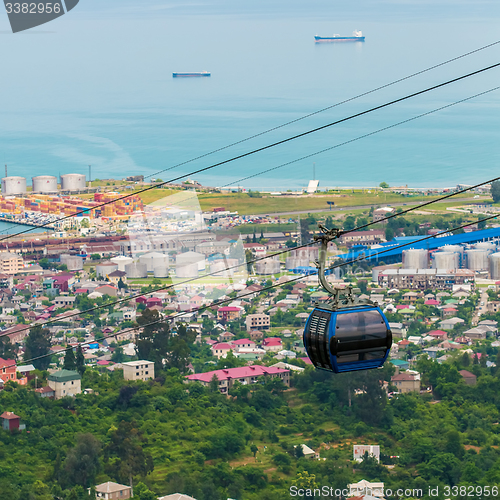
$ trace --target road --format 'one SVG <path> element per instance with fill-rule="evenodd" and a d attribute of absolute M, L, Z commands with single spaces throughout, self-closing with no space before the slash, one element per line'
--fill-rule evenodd
<path fill-rule="evenodd" d="M 480 316 L 487 313 L 487 309 L 489 296 L 488 295 L 486 289 L 484 289 L 481 293 L 478 305 L 472 319 L 472 325 L 475 326 L 477 325 L 480 319 Z"/>
<path fill-rule="evenodd" d="M 294 215 L 308 213 L 326 213 L 343 212 L 351 210 L 365 209 L 369 209 L 376 205 L 357 205 L 353 206 L 335 207 L 330 210 L 327 208 L 321 209 L 303 210 L 283 212 L 270 213 L 260 214 L 253 214 L 253 216 L 258 217 L 278 216 L 287 215 Z M 397 202 L 387 205 L 393 207 L 404 206 L 408 205 L 408 208 L 418 206 L 420 204 Z M 458 200 L 461 202 L 479 201 L 474 198 L 464 198 Z M 382 203 L 381 206 L 385 206 Z M 425 210 L 427 207 L 424 207 Z"/>

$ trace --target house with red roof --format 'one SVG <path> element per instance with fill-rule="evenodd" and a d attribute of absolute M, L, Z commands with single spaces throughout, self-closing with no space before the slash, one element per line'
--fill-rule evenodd
<path fill-rule="evenodd" d="M 405 339 L 404 339 L 398 342 L 398 344 L 399 348 L 404 349 L 410 345 L 411 343 L 411 342 Z"/>
<path fill-rule="evenodd" d="M 227 393 L 232 386 L 237 381 L 244 385 L 249 385 L 254 384 L 266 379 L 280 378 L 285 385 L 289 386 L 290 382 L 290 370 L 274 367 L 267 367 L 259 365 L 248 366 L 219 370 L 196 374 L 191 374 L 186 377 L 187 382 L 192 382 L 196 381 L 205 386 L 209 386 L 214 377 L 217 377 L 219 389 L 222 394 Z"/>
<path fill-rule="evenodd" d="M 447 338 L 447 332 L 442 330 L 434 330 L 430 332 L 426 335 L 433 337 L 434 339 L 441 340 L 446 340 Z"/>
<path fill-rule="evenodd" d="M 440 304 L 441 303 L 437 300 L 435 299 L 429 299 L 424 302 L 424 305 L 435 306 L 439 306 Z"/>
<path fill-rule="evenodd" d="M 270 338 L 265 338 L 262 342 L 262 348 L 267 351 L 276 352 L 282 350 L 282 342 L 281 338 L 273 337 L 268 337 Z"/>
<path fill-rule="evenodd" d="M 220 307 L 217 311 L 217 321 L 232 321 L 241 318 L 242 313 L 242 309 L 238 307 L 232 306 L 226 306 Z"/>
<path fill-rule="evenodd" d="M 464 381 L 467 385 L 474 386 L 476 385 L 477 379 L 476 375 L 475 375 L 470 372 L 466 370 L 460 370 L 459 372 L 462 377 L 463 377 Z"/>
<path fill-rule="evenodd" d="M 16 415 L 12 412 L 4 412 L 0 417 L 2 420 L 2 429 L 11 431 L 16 430 L 20 430 L 24 428 L 24 424 L 22 427 L 20 424 L 20 417 Z"/>
<path fill-rule="evenodd" d="M 244 338 L 246 339 L 240 339 L 232 341 L 231 340 L 231 345 L 235 347 L 235 349 L 244 348 L 253 348 L 257 345 L 254 341 Z"/>
<path fill-rule="evenodd" d="M 220 343 L 213 344 L 211 348 L 212 355 L 220 359 L 220 358 L 225 358 L 229 351 L 233 350 L 233 347 L 228 343 L 224 343 L 218 342 Z"/>
<path fill-rule="evenodd" d="M 391 384 L 395 386 L 399 390 L 397 391 L 403 393 L 414 392 L 420 392 L 420 374 L 415 372 L 402 372 L 398 374 L 391 377 Z"/>
<path fill-rule="evenodd" d="M 16 361 L 13 359 L 6 359 L 0 358 L 0 380 L 2 385 L 8 381 L 13 381 L 18 382 L 17 375 L 17 370 Z"/>

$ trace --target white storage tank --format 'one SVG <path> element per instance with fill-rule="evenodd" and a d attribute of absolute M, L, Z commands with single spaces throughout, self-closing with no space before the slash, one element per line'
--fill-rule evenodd
<path fill-rule="evenodd" d="M 169 272 L 168 267 L 165 267 L 159 266 L 154 268 L 154 277 L 157 278 L 166 278 L 169 276 Z"/>
<path fill-rule="evenodd" d="M 474 245 L 474 248 L 479 249 L 486 250 L 490 253 L 492 253 L 496 252 L 496 248 L 497 248 L 495 243 L 488 241 L 483 241 L 485 242 L 480 242 Z"/>
<path fill-rule="evenodd" d="M 125 272 L 125 266 L 129 264 L 133 263 L 133 259 L 131 257 L 125 256 L 118 256 L 110 259 L 110 261 L 116 264 L 117 264 L 119 272 L 120 271 Z"/>
<path fill-rule="evenodd" d="M 287 270 L 293 269 L 299 267 L 306 267 L 310 265 L 310 260 L 308 259 L 291 257 L 287 257 L 286 260 L 286 264 L 285 266 Z"/>
<path fill-rule="evenodd" d="M 86 189 L 86 179 L 85 175 L 81 174 L 65 174 L 61 176 L 61 191 L 77 191 Z"/>
<path fill-rule="evenodd" d="M 459 269 L 459 254 L 456 252 L 434 252 L 434 269 L 454 270 Z"/>
<path fill-rule="evenodd" d="M 199 270 L 198 263 L 194 262 L 196 263 L 176 264 L 176 278 L 196 278 L 199 274 Z"/>
<path fill-rule="evenodd" d="M 490 278 L 495 280 L 499 280 L 500 278 L 500 252 L 496 252 L 498 253 L 494 253 L 489 256 L 490 272 Z"/>
<path fill-rule="evenodd" d="M 235 269 L 228 269 L 228 264 L 222 259 L 218 259 L 220 260 L 215 260 L 210 263 L 210 274 L 214 276 L 233 277 Z"/>
<path fill-rule="evenodd" d="M 32 193 L 53 193 L 58 191 L 58 184 L 57 177 L 48 175 L 42 175 L 38 176 L 32 177 Z"/>
<path fill-rule="evenodd" d="M 176 259 L 176 267 L 180 265 L 181 266 L 196 263 L 198 271 L 205 271 L 205 257 L 203 254 L 191 251 L 187 251 L 189 252 L 181 253 L 177 254 Z"/>
<path fill-rule="evenodd" d="M 61 254 L 60 256 L 60 260 L 61 264 L 65 264 L 67 267 L 69 271 L 78 271 L 83 270 L 83 258 L 77 255 Z"/>
<path fill-rule="evenodd" d="M 275 258 L 269 258 L 259 261 L 255 265 L 255 270 L 256 274 L 263 275 L 267 275 L 276 274 L 280 272 L 280 263 L 279 259 Z"/>
<path fill-rule="evenodd" d="M 488 249 L 480 248 L 466 250 L 466 254 L 467 268 L 471 270 L 478 271 L 483 271 L 488 269 L 489 265 L 488 261 L 488 257 L 491 253 Z"/>
<path fill-rule="evenodd" d="M 26 194 L 26 178 L 18 176 L 11 176 L 2 178 L 2 195 L 9 195 Z"/>
<path fill-rule="evenodd" d="M 108 274 L 113 272 L 118 269 L 118 265 L 112 262 L 108 261 L 96 265 L 96 273 L 98 277 L 103 277 L 105 278 Z"/>
<path fill-rule="evenodd" d="M 165 267 L 168 269 L 169 260 L 167 255 L 157 252 L 149 252 L 139 257 L 139 262 L 146 265 L 148 272 L 154 272 L 156 267 Z"/>
<path fill-rule="evenodd" d="M 127 278 L 143 278 L 147 277 L 147 268 L 145 264 L 137 263 L 130 263 L 132 264 L 127 264 L 125 267 L 125 271 L 127 274 Z"/>
<path fill-rule="evenodd" d="M 429 262 L 428 251 L 425 249 L 407 249 L 402 251 L 403 269 L 427 269 L 429 266 Z"/>
<path fill-rule="evenodd" d="M 291 249 L 288 255 L 291 258 L 304 259 L 308 261 L 316 261 L 319 257 L 319 249 L 316 245 L 315 247 L 307 247 L 295 250 Z M 308 265 L 310 264 L 305 264 Z"/>

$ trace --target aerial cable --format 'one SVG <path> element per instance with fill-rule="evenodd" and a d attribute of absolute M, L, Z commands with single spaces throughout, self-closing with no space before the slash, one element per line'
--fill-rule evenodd
<path fill-rule="evenodd" d="M 405 96 L 368 109 L 349 116 L 289 137 L 233 157 L 182 175 L 164 182 L 161 182 L 154 185 L 100 204 L 93 207 L 78 211 L 72 214 L 59 218 L 54 221 L 45 223 L 38 226 L 29 228 L 20 232 L 0 238 L 0 242 L 50 225 L 56 222 L 61 222 L 70 218 L 86 213 L 90 210 L 95 210 L 122 200 L 157 188 L 181 179 L 187 176 L 191 176 L 232 162 L 292 141 L 298 139 L 339 124 L 390 106 L 443 87 L 482 73 L 498 67 L 500 63 L 494 64 L 452 79 Z"/>
<path fill-rule="evenodd" d="M 189 311 L 180 312 L 165 318 L 161 318 L 153 322 L 143 325 L 139 325 L 104 337 L 103 340 L 114 338 L 119 335 L 131 332 L 143 328 L 164 322 L 174 320 L 179 317 L 198 312 L 217 306 L 234 301 L 233 297 L 219 301 L 215 301 L 210 304 L 193 309 Z M 371 255 L 380 255 L 396 248 L 400 248 L 443 235 L 447 233 L 455 231 L 477 223 L 484 222 L 498 217 L 498 215 L 492 215 L 474 222 L 463 224 L 454 228 L 445 230 L 439 233 L 415 240 L 411 242 L 400 244 L 380 252 Z M 366 256 L 361 255 L 359 257 L 347 262 L 340 263 L 329 268 L 331 270 L 349 265 L 366 259 Z M 289 279 L 286 283 L 292 283 L 306 278 L 319 273 L 317 271 L 313 273 Z M 55 354 L 51 353 L 22 361 L 25 364 L 54 355 Z M 280 282 L 261 289 L 258 293 L 273 289 L 282 285 Z M 240 298 L 256 293 L 252 291 L 241 295 Z M 87 345 L 96 341 L 81 342 L 79 345 Z M 68 351 L 74 347 L 70 347 L 57 352 L 60 353 Z M 16 366 L 11 365 L 6 368 Z M 36 326 L 43 326 L 41 325 L 33 325 Z"/>
<path fill-rule="evenodd" d="M 500 41 L 496 41 L 471 51 L 432 66 L 365 92 L 339 102 L 295 119 L 240 140 L 185 161 L 165 169 L 156 172 L 144 177 L 147 178 L 152 177 L 206 157 L 261 136 L 285 127 L 334 108 L 368 95 L 389 87 L 448 64 L 496 45 L 500 43 Z"/>
<path fill-rule="evenodd" d="M 396 214 L 389 215 L 379 220 L 353 228 L 352 230 L 342 231 L 342 235 L 348 234 L 373 225 L 382 223 L 394 217 L 403 215 L 426 206 L 433 204 L 465 192 L 470 191 L 487 184 L 500 180 L 499 176 L 441 197 L 422 204 L 416 205 Z M 148 295 L 180 286 L 196 281 L 200 279 L 220 273 L 222 271 L 216 271 L 199 277 L 190 278 L 186 280 L 161 287 L 151 292 L 145 293 L 139 293 L 125 298 L 110 302 L 81 311 L 66 315 L 63 319 L 65 319 L 123 303 L 128 302 L 142 296 Z M 319 242 L 313 242 L 284 250 L 235 265 L 224 269 L 225 272 L 236 269 L 240 267 L 284 254 L 296 250 L 313 246 Z M 60 319 L 54 318 L 50 320 L 42 323 L 36 323 L 16 331 L 16 333 L 29 330 L 34 327 L 41 327 L 62 321 Z M 384 253 L 399 247 L 395 246 L 380 253 Z M 356 260 L 346 263 L 342 263 L 339 267 L 355 262 Z M 422 240 L 416 240 L 404 245 L 410 245 Z M 10 334 L 8 333 L 1 333 L 0 338 Z M 457 228 L 450 230 L 446 230 L 445 232 L 455 231 Z M 377 253 L 369 255 L 379 255 Z M 428 239 L 433 236 L 422 239 Z M 334 269 L 334 267 L 328 269 Z M 464 226 L 470 225 L 471 223 Z"/>

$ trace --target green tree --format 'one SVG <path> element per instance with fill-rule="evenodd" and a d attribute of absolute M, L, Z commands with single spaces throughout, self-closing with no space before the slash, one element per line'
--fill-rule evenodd
<path fill-rule="evenodd" d="M 112 431 L 109 444 L 105 447 L 105 455 L 107 462 L 109 472 L 122 481 L 128 481 L 132 489 L 133 487 L 133 477 L 136 476 L 144 477 L 154 470 L 152 455 L 143 451 L 142 445 L 144 441 L 143 437 L 139 430 L 135 427 L 135 422 L 129 422 L 121 421 L 118 427 Z"/>
<path fill-rule="evenodd" d="M 17 358 L 14 347 L 10 341 L 9 337 L 7 336 L 0 336 L 0 357 L 4 359 L 15 359 Z"/>
<path fill-rule="evenodd" d="M 95 479 L 100 470 L 100 465 L 99 456 L 101 449 L 101 442 L 92 434 L 88 433 L 78 435 L 75 447 L 69 450 L 63 467 L 65 474 L 64 480 L 70 486 L 79 485 L 85 488 L 90 487 L 95 481 Z"/>
<path fill-rule="evenodd" d="M 73 350 L 74 349 L 67 345 L 67 349 L 64 358 L 63 369 L 68 370 L 76 370 L 77 368 L 76 363 L 76 359 Z"/>
<path fill-rule="evenodd" d="M 136 343 L 139 359 L 149 360 L 155 362 L 155 373 L 160 373 L 163 368 L 163 359 L 167 358 L 169 351 L 170 330 L 168 322 L 162 321 L 159 312 L 155 310 L 145 309 L 137 319 L 137 323 L 143 328 L 138 335 Z"/>
<path fill-rule="evenodd" d="M 187 328 L 185 324 L 181 324 L 177 329 L 176 335 L 170 337 L 168 354 L 166 358 L 166 366 L 169 368 L 178 368 L 182 374 L 186 371 L 190 361 L 191 347 L 196 337 L 196 331 Z"/>
<path fill-rule="evenodd" d="M 111 361 L 113 361 L 115 363 L 120 363 L 124 361 L 125 359 L 125 357 L 124 352 L 122 347 L 118 346 L 119 347 L 116 347 L 111 357 Z"/>
<path fill-rule="evenodd" d="M 258 447 L 254 444 L 252 444 L 250 448 L 250 450 L 252 453 L 254 457 L 255 459 L 256 457 L 256 455 L 258 451 Z"/>
<path fill-rule="evenodd" d="M 158 496 L 148 488 L 144 483 L 140 482 L 136 485 L 136 486 L 134 490 L 134 499 L 137 500 L 157 500 Z"/>
<path fill-rule="evenodd" d="M 96 253 L 92 254 L 91 255 L 91 260 L 95 261 L 100 259 L 101 258 L 100 254 Z"/>
<path fill-rule="evenodd" d="M 354 229 L 355 227 L 355 218 L 352 216 L 347 216 L 344 222 L 343 227 L 344 231 L 350 231 Z"/>
<path fill-rule="evenodd" d="M 491 195 L 493 199 L 494 203 L 496 203 L 500 202 L 500 181 L 494 181 L 491 185 Z"/>
<path fill-rule="evenodd" d="M 389 184 L 388 183 L 384 181 L 385 182 L 381 182 L 379 185 L 379 187 L 383 188 L 381 189 L 385 189 L 389 188 Z"/>
<path fill-rule="evenodd" d="M 85 360 L 81 345 L 82 344 L 79 344 L 76 351 L 76 361 L 75 359 L 76 369 L 82 377 L 85 371 L 86 371 Z"/>
<path fill-rule="evenodd" d="M 42 370 L 46 370 L 50 363 L 50 357 L 49 355 L 51 347 L 51 335 L 49 329 L 43 329 L 39 324 L 31 329 L 25 341 L 25 347 L 24 360 L 29 362 L 34 365 L 36 369 Z"/>

